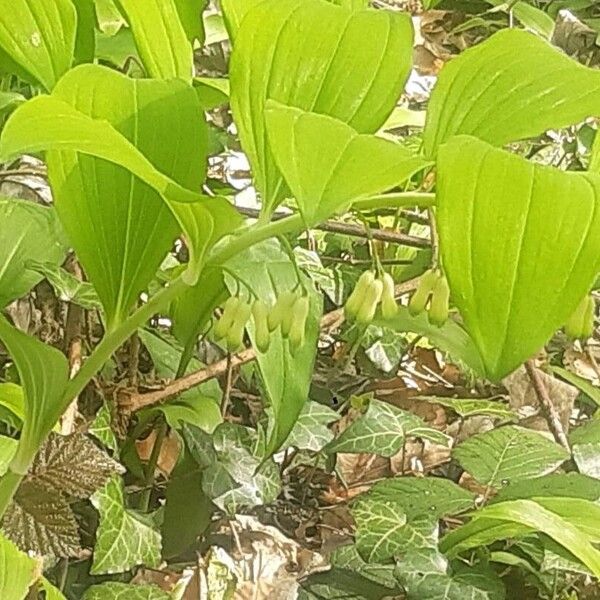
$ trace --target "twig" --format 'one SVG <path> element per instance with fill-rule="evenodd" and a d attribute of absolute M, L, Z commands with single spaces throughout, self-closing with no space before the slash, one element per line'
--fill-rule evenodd
<path fill-rule="evenodd" d="M 225 418 L 228 410 L 233 382 L 233 370 L 232 366 L 231 353 L 228 353 L 226 360 L 227 360 L 226 369 L 226 378 L 225 389 L 223 395 L 221 406 L 221 414 L 223 418 Z"/>
<path fill-rule="evenodd" d="M 570 453 L 571 449 L 558 413 L 549 395 L 545 385 L 533 360 L 531 359 L 525 362 L 525 369 L 531 381 L 539 403 L 541 411 L 547 422 L 548 426 L 556 441 Z"/>
<path fill-rule="evenodd" d="M 140 498 L 140 510 L 147 512 L 149 508 L 150 501 L 155 479 L 155 474 L 163 444 L 168 430 L 168 425 L 165 419 L 160 424 L 158 428 L 153 446 L 146 469 L 145 480 L 145 488 Z"/>
<path fill-rule="evenodd" d="M 125 394 L 118 399 L 122 410 L 133 413 L 147 406 L 157 404 L 206 382 L 227 372 L 228 368 L 234 369 L 250 362 L 256 358 L 255 352 L 253 348 L 246 349 L 214 363 L 202 369 L 175 380 L 160 390 L 145 393 Z M 323 333 L 340 326 L 344 320 L 344 312 L 341 307 L 322 316 L 320 323 L 320 328 Z M 419 278 L 415 278 L 397 285 L 395 291 L 397 298 L 417 288 Z"/>
<path fill-rule="evenodd" d="M 398 232 L 378 229 L 371 229 L 371 237 L 377 240 L 395 244 L 418 248 L 428 248 L 430 244 L 429 240 L 422 238 Z M 314 227 L 316 229 L 333 233 L 338 233 L 354 237 L 367 238 L 367 235 L 363 226 L 335 221 L 326 221 Z M 258 218 L 260 214 L 260 210 L 243 207 L 236 207 L 237 211 L 246 216 L 253 218 Z M 271 219 L 275 221 L 289 216 L 289 213 L 278 212 L 274 214 Z"/>

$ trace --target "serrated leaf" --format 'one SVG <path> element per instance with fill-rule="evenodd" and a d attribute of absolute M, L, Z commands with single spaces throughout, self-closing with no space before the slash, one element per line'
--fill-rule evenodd
<path fill-rule="evenodd" d="M 597 576 L 600 572 L 600 552 L 590 542 L 586 534 L 563 518 L 532 500 L 513 500 L 490 505 L 479 511 L 471 522 L 455 530 L 443 539 L 439 549 L 450 555 L 454 555 L 467 549 L 481 544 L 481 540 L 476 535 L 471 538 L 471 532 L 477 532 L 482 529 L 478 521 L 483 518 L 485 526 L 490 521 L 495 521 L 500 524 L 507 523 L 539 531 L 550 537 L 576 557 Z"/>
<path fill-rule="evenodd" d="M 452 452 L 454 458 L 483 485 L 499 488 L 519 479 L 529 479 L 548 474 L 558 468 L 570 455 L 563 448 L 537 432 L 515 426 L 506 426 L 476 435 L 459 444 Z"/>
<path fill-rule="evenodd" d="M 0 339 L 6 347 L 16 366 L 24 393 L 24 420 L 18 449 L 11 466 L 16 473 L 25 473 L 38 449 L 59 418 L 68 404 L 62 396 L 68 380 L 68 363 L 64 355 L 57 350 L 22 332 L 10 325 L 6 318 L 0 315 Z"/>
<path fill-rule="evenodd" d="M 5 537 L 4 535 L 0 534 L 0 597 L 4 600 L 23 600 L 26 596 L 29 588 L 36 578 L 38 571 L 38 562 L 33 558 L 18 549 L 15 544 Z"/>
<path fill-rule="evenodd" d="M 168 593 L 153 585 L 135 585 L 116 582 L 108 582 L 90 587 L 85 593 L 82 600 L 168 600 L 172 597 Z"/>
<path fill-rule="evenodd" d="M 334 434 L 328 426 L 340 418 L 339 414 L 326 406 L 309 400 L 304 406 L 291 432 L 284 445 L 294 447 L 300 450 L 305 450 L 314 452 L 318 452 L 326 445 L 333 440 Z"/>
<path fill-rule="evenodd" d="M 435 155 L 439 146 L 458 134 L 469 134 L 498 146 L 514 141 L 538 135 L 549 129 L 556 129 L 582 121 L 598 112 L 598 94 L 600 90 L 600 73 L 579 64 L 537 36 L 517 29 L 501 30 L 484 42 L 464 52 L 444 67 L 431 96 L 424 135 L 424 148 L 427 156 Z"/>
<path fill-rule="evenodd" d="M 438 203 L 437 218 L 442 258 L 454 302 L 461 312 L 466 329 L 477 346 L 488 377 L 496 381 L 508 374 L 542 347 L 559 327 L 565 323 L 591 288 L 600 267 L 600 211 L 596 208 L 600 192 L 600 177 L 594 174 L 566 172 L 533 163 L 470 137 L 460 135 L 440 148 L 438 160 Z"/>
<path fill-rule="evenodd" d="M 42 490 L 31 480 L 26 480 L 22 482 L 4 516 L 2 522 L 3 531 L 24 551 L 33 553 L 41 556 L 48 555 L 59 557 L 78 557 L 81 551 L 78 526 L 71 508 L 61 493 L 53 490 Z"/>
<path fill-rule="evenodd" d="M 82 499 L 87 498 L 104 485 L 112 475 L 125 472 L 123 467 L 111 458 L 83 434 L 77 433 L 66 436 L 51 433 L 49 438 L 37 454 L 27 477 L 39 488 L 49 492 L 56 492 Z"/>
<path fill-rule="evenodd" d="M 239 215 L 224 198 L 209 198 L 191 191 L 157 170 L 118 128 L 122 127 L 142 148 L 150 150 L 154 160 L 171 170 L 174 150 L 185 154 L 185 160 L 177 161 L 177 173 L 169 174 L 184 180 L 202 182 L 204 170 L 188 159 L 195 155 L 202 164 L 201 113 L 194 91 L 181 81 L 131 80 L 103 67 L 85 65 L 71 70 L 67 82 L 81 79 L 84 84 L 77 89 L 90 92 L 103 80 L 102 92 L 94 95 L 94 115 L 117 122 L 114 128 L 108 121 L 87 116 L 69 104 L 54 97 L 38 96 L 16 110 L 6 124 L 0 140 L 0 153 L 4 158 L 47 149 L 60 150 L 60 156 L 52 151 L 47 158 L 55 157 L 55 169 L 51 168 L 52 182 L 62 220 L 71 223 L 66 228 L 73 239 L 78 255 L 92 280 L 111 320 L 117 322 L 137 300 L 137 293 L 150 281 L 177 233 L 178 228 L 161 202 L 161 197 L 176 217 L 189 245 L 190 259 L 185 280 L 191 284 L 196 281 L 205 250 L 238 223 Z M 139 192 L 135 220 L 128 210 L 130 203 L 121 202 L 122 190 Z M 61 176 L 64 161 L 68 161 L 77 177 Z M 145 227 L 153 236 L 153 244 L 147 244 L 137 227 Z M 167 129 L 160 138 L 156 137 L 158 122 Z M 111 257 L 108 264 L 98 263 L 100 256 Z M 75 165 L 76 152 L 96 157 L 79 157 Z M 132 120 L 140 125 L 137 130 L 130 130 Z M 187 130 L 183 139 L 179 134 L 178 127 Z M 97 201 L 102 203 L 102 210 L 94 210 Z M 117 235 L 114 222 L 122 224 Z M 116 113 L 116 106 L 120 106 L 124 114 Z M 107 248 L 104 253 L 98 251 L 98 246 Z M 112 188 L 119 182 L 118 193 Z M 120 98 L 116 104 L 113 94 Z M 168 111 L 170 101 L 174 108 Z"/>
<path fill-rule="evenodd" d="M 339 452 L 356 453 L 372 453 L 387 457 L 393 456 L 400 450 L 406 438 L 410 436 L 428 439 L 448 446 L 449 438 L 442 433 L 429 427 L 416 415 L 379 400 L 371 399 L 365 414 L 361 416 L 339 435 L 326 449 L 329 453 Z"/>
<path fill-rule="evenodd" d="M 149 525 L 141 521 L 134 512 L 125 508 L 122 483 L 120 477 L 113 477 L 103 489 L 93 495 L 91 499 L 94 506 L 100 514 L 100 521 L 96 534 L 96 542 L 92 566 L 90 572 L 95 575 L 117 573 L 127 571 L 138 565 L 143 565 L 149 567 L 157 567 L 160 562 L 161 550 L 161 538 L 159 533 Z"/>
<path fill-rule="evenodd" d="M 266 104 L 265 118 L 269 144 L 277 165 L 294 196 L 305 221 L 310 227 L 338 213 L 346 212 L 354 200 L 386 191 L 403 183 L 413 175 L 431 164 L 398 144 L 372 135 L 360 134 L 343 122 L 328 116 L 304 111 L 269 100 Z M 317 145 L 320 149 L 318 153 L 313 151 Z"/>
<path fill-rule="evenodd" d="M 27 268 L 29 261 L 42 260 L 57 266 L 64 261 L 66 253 L 65 241 L 54 209 L 41 206 L 32 202 L 6 198 L 0 198 L 0 219 L 2 235 L 0 237 L 0 309 L 14 300 L 25 295 L 44 277 L 37 272 Z"/>
<path fill-rule="evenodd" d="M 116 0 L 132 31 L 137 48 L 149 77 L 159 79 L 167 79 L 178 78 L 191 82 L 193 71 L 193 57 L 192 46 L 183 27 L 175 0 Z"/>
<path fill-rule="evenodd" d="M 3 0 L 0 4 L 0 46 L 3 55 L 0 60 L 5 70 L 17 73 L 27 79 L 38 82 L 50 91 L 58 80 L 71 66 L 74 54 L 77 23 L 77 15 L 75 7 L 70 0 L 37 0 L 33 3 L 29 0 Z"/>
<path fill-rule="evenodd" d="M 292 356 L 287 340 L 283 339 L 279 330 L 271 334 L 271 341 L 268 351 L 264 353 L 257 351 L 257 362 L 264 388 L 273 416 L 269 424 L 268 454 L 275 452 L 286 440 L 307 400 L 312 376 L 319 330 L 319 322 L 323 310 L 322 297 L 306 277 L 302 282 L 310 298 L 310 308 L 305 328 L 305 338 L 303 346 Z M 226 264 L 227 271 L 236 277 L 239 282 L 258 297 L 273 306 L 278 294 L 297 287 L 297 278 L 294 266 L 277 241 L 270 240 L 261 244 L 257 244 L 237 256 Z M 227 283 L 232 293 L 240 285 L 230 279 Z M 254 326 L 252 320 L 248 327 L 250 338 L 254 342 Z"/>
<path fill-rule="evenodd" d="M 230 30 L 234 21 L 241 24 L 235 34 L 230 73 L 232 90 L 231 103 L 243 148 L 249 157 L 266 212 L 270 212 L 285 195 L 286 190 L 268 144 L 264 115 L 265 103 L 269 99 L 304 110 L 328 115 L 347 123 L 359 133 L 372 133 L 378 130 L 394 107 L 410 69 L 412 41 L 412 30 L 409 16 L 398 12 L 365 10 L 357 11 L 335 6 L 321 0 L 270 0 L 255 4 L 248 10 L 231 1 L 226 5 Z M 360 55 L 355 49 L 360 46 Z"/>

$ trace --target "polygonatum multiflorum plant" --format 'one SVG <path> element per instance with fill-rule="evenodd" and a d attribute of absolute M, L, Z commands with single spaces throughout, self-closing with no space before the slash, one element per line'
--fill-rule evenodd
<path fill-rule="evenodd" d="M 161 564 L 161 539 L 152 522 L 126 506 L 118 459 L 127 464 L 135 439 L 116 440 L 105 405 L 89 430 L 95 441 L 79 432 L 61 442 L 57 432 L 74 401 L 102 378 L 128 341 L 134 338 L 162 361 L 163 377 L 181 379 L 197 362 L 198 339 L 211 339 L 234 361 L 250 353 L 256 360 L 264 413 L 255 431 L 224 421 L 218 404 L 222 391 L 209 386 L 191 400 L 172 396 L 157 407 L 134 386 L 129 409 L 141 431 L 158 418 L 157 440 L 173 429 L 184 448 L 175 472 L 198 471 L 205 474 L 189 502 L 202 512 L 207 503 L 231 512 L 257 498 L 265 504 L 277 496 L 278 469 L 272 458 L 291 439 L 312 451 L 396 453 L 407 435 L 446 443 L 446 437 L 407 412 L 371 400 L 363 416 L 334 440 L 327 439 L 332 416 L 307 407 L 324 299 L 289 242 L 329 219 L 351 216 L 364 223 L 373 211 L 415 208 L 431 217 L 433 248 L 409 301 L 397 302 L 392 272 L 375 252 L 344 305 L 347 322 L 363 333 L 373 322 L 426 337 L 481 381 L 498 382 L 536 355 L 561 327 L 573 338 L 588 337 L 594 325 L 593 290 L 600 267 L 600 146 L 593 150 L 587 170 L 567 171 L 523 157 L 515 143 L 600 116 L 600 72 L 578 64 L 536 33 L 517 28 L 501 30 L 460 54 L 442 69 L 430 99 L 419 147 L 381 133 L 401 95 L 412 67 L 413 28 L 410 16 L 401 10 L 370 7 L 364 0 L 220 0 L 220 8 L 232 50 L 227 79 L 197 76 L 195 58 L 204 41 L 201 0 L 1 0 L 0 39 L 3 90 L 0 160 L 9 168 L 28 155 L 44 162 L 53 200 L 49 206 L 7 197 L 0 201 L 0 338 L 8 356 L 0 385 L 0 402 L 12 419 L 2 438 L 0 508 L 5 536 L 0 542 L 0 598 L 20 600 L 34 583 L 53 598 L 63 597 L 41 574 L 35 558 L 20 551 L 61 558 L 82 554 L 72 502 L 90 497 L 99 517 L 91 574 L 101 575 Z M 525 539 L 541 531 L 573 564 L 597 577 L 600 573 L 598 521 L 583 523 L 580 514 L 597 514 L 598 483 L 570 478 L 503 490 L 510 478 L 545 476 L 568 458 L 567 451 L 537 433 L 510 425 L 460 445 L 455 458 L 495 498 L 466 523 L 440 538 L 440 520 L 474 508 L 474 495 L 448 480 L 397 478 L 376 486 L 353 505 L 357 543 L 337 554 L 335 568 L 347 575 L 380 564 L 383 580 L 371 579 L 360 597 L 379 598 L 399 587 L 411 598 L 505 598 L 487 557 L 471 572 L 463 559 L 479 548 L 510 538 Z M 13 307 L 42 281 L 48 281 L 74 306 L 96 316 L 95 332 L 76 365 L 51 336 L 33 335 Z M 236 206 L 232 192 L 207 179 L 207 167 L 218 146 L 213 110 L 228 105 L 241 148 L 248 159 L 261 210 L 248 220 Z M 100 584 L 87 598 L 162 597 L 157 591 L 130 588 L 122 582 Z M 143 327 L 157 319 L 167 324 L 180 352 Z M 139 510 L 147 512 L 154 471 L 142 468 Z M 82 467 L 87 479 L 75 485 L 73 447 L 94 456 Z M 172 519 L 178 492 L 172 479 L 162 519 Z M 179 540 L 163 539 L 163 558 Z M 529 467 L 518 463 L 518 456 L 529 453 Z M 67 256 L 75 271 L 61 268 Z"/>

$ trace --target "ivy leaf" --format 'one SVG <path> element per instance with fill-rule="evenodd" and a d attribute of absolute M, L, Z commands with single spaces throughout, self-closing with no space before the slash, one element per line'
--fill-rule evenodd
<path fill-rule="evenodd" d="M 3 518 L 2 524 L 3 530 L 22 550 L 42 556 L 47 555 L 58 557 L 79 557 L 81 553 L 78 524 L 68 503 L 60 492 L 53 490 L 44 490 L 37 486 L 34 481 L 24 480 L 19 487 Z"/>
<path fill-rule="evenodd" d="M 309 400 L 304 406 L 291 432 L 284 445 L 290 447 L 294 447 L 300 450 L 305 450 L 315 452 L 319 452 L 326 445 L 333 440 L 334 435 L 328 426 L 340 418 L 338 414 L 327 406 Z"/>
<path fill-rule="evenodd" d="M 394 107 L 410 70 L 412 47 L 412 27 L 408 15 L 399 12 L 363 10 L 357 12 L 317 0 L 280 0 L 261 2 L 248 9 L 240 2 L 230 0 L 225 7 L 230 30 L 234 33 L 234 47 L 231 59 L 231 104 L 243 148 L 249 157 L 266 214 L 270 213 L 287 193 L 268 143 L 265 120 L 265 103 L 269 99 L 307 111 L 329 115 L 348 124 L 359 133 L 372 133 L 378 130 Z M 233 31 L 237 23 L 241 23 L 237 31 Z M 360 45 L 360 55 L 355 52 Z"/>
<path fill-rule="evenodd" d="M 50 493 L 55 492 L 82 499 L 87 498 L 104 485 L 113 474 L 124 472 L 124 468 L 110 457 L 83 434 L 77 433 L 66 436 L 51 433 L 49 438 L 37 455 L 28 474 L 28 479 L 39 488 Z"/>
<path fill-rule="evenodd" d="M 411 413 L 379 400 L 371 399 L 365 414 L 360 417 L 345 430 L 331 443 L 326 448 L 329 453 L 339 452 L 356 453 L 371 453 L 387 457 L 393 456 L 400 450 L 406 438 L 410 436 L 424 438 L 439 444 L 448 445 L 450 440 L 446 435 L 434 429 L 430 428 L 418 417 Z"/>
<path fill-rule="evenodd" d="M 538 165 L 470 137 L 460 135 L 440 148 L 438 160 L 438 206 L 437 215 L 441 252 L 453 299 L 464 320 L 466 329 L 477 346 L 488 378 L 499 381 L 542 347 L 557 329 L 565 323 L 591 288 L 600 267 L 600 212 L 597 208 L 597 198 L 600 193 L 600 177 L 591 173 L 571 173 Z"/>
<path fill-rule="evenodd" d="M 192 46 L 181 22 L 176 0 L 116 0 L 122 13 L 126 18 L 133 35 L 139 53 L 149 77 L 159 79 L 167 79 L 178 78 L 191 82 L 193 71 L 193 57 Z M 200 11 L 199 10 L 197 17 L 200 22 Z"/>
<path fill-rule="evenodd" d="M 101 304 L 93 285 L 88 282 L 82 281 L 67 271 L 56 264 L 45 262 L 37 262 L 29 260 L 27 264 L 29 270 L 36 272 L 45 277 L 54 290 L 58 298 L 65 302 L 71 302 L 89 310 L 94 310 L 100 308 Z"/>
<path fill-rule="evenodd" d="M 62 353 L 11 326 L 4 316 L 0 315 L 0 339 L 6 347 L 16 365 L 24 394 L 24 413 L 23 426 L 17 452 L 11 463 L 11 469 L 17 473 L 26 473 L 37 451 L 69 403 L 64 400 L 63 395 L 68 379 L 68 362 Z"/>
<path fill-rule="evenodd" d="M 100 514 L 100 521 L 96 534 L 96 542 L 91 573 L 95 575 L 118 573 L 127 571 L 138 565 L 157 567 L 160 562 L 161 548 L 161 541 L 160 534 L 151 526 L 143 522 L 133 511 L 126 509 L 124 502 L 123 486 L 120 477 L 113 477 L 100 491 L 95 493 L 91 499 L 94 506 Z"/>
<path fill-rule="evenodd" d="M 501 30 L 484 42 L 466 51 L 443 68 L 430 99 L 424 136 L 424 148 L 427 156 L 433 156 L 441 145 L 457 134 L 468 134 L 500 147 L 508 142 L 536 136 L 549 129 L 556 129 L 580 122 L 598 112 L 597 97 L 600 92 L 600 74 L 598 70 L 584 67 L 547 42 L 533 34 L 517 29 Z"/>
<path fill-rule="evenodd" d="M 4 71 L 18 74 L 28 80 L 38 82 L 48 90 L 52 89 L 58 80 L 71 66 L 74 54 L 77 25 L 77 15 L 75 7 L 70 0 L 38 0 L 32 3 L 28 0 L 4 0 L 1 6 L 2 12 L 0 32 L 0 46 L 2 53 L 0 60 Z"/>
<path fill-rule="evenodd" d="M 271 334 L 271 341 L 268 351 L 264 353 L 257 351 L 257 363 L 273 417 L 270 421 L 268 453 L 272 453 L 281 447 L 290 433 L 307 400 L 312 376 L 319 330 L 319 321 L 322 314 L 322 296 L 316 292 L 308 277 L 302 279 L 310 299 L 310 308 L 305 329 L 305 340 L 303 346 L 292 356 L 287 340 L 283 339 L 279 330 Z M 284 291 L 293 289 L 298 283 L 294 265 L 276 240 L 270 240 L 256 245 L 227 262 L 226 269 L 259 298 L 274 306 L 277 295 Z M 254 335 L 253 322 L 247 327 L 252 341 Z M 232 291 L 237 284 L 228 280 Z"/>
<path fill-rule="evenodd" d="M 417 399 L 433 403 L 439 404 L 450 409 L 464 419 L 475 416 L 481 415 L 506 420 L 515 420 L 519 416 L 512 410 L 499 401 L 481 399 L 459 398 L 451 398 L 436 396 L 421 396 Z"/>
<path fill-rule="evenodd" d="M 0 240 L 0 309 L 14 300 L 25 295 L 42 279 L 43 275 L 27 267 L 30 261 L 43 260 L 54 266 L 58 266 L 64 260 L 66 253 L 65 240 L 55 210 L 27 201 L 5 198 L 0 198 L 0 222 L 2 222 L 2 236 Z"/>
<path fill-rule="evenodd" d="M 515 426 L 506 426 L 473 436 L 456 447 L 453 451 L 453 456 L 461 465 L 466 470 L 483 485 L 499 488 L 519 479 L 529 479 L 546 475 L 560 466 L 569 456 L 568 452 L 558 445 L 537 432 Z"/>
<path fill-rule="evenodd" d="M 359 553 L 355 545 L 352 544 L 338 547 L 331 555 L 332 566 L 350 571 L 359 572 L 364 577 L 382 585 L 393 588 L 397 583 L 394 573 L 394 565 L 377 563 L 371 564 L 366 562 Z"/>
<path fill-rule="evenodd" d="M 168 593 L 153 585 L 135 585 L 116 582 L 109 582 L 92 586 L 85 593 L 82 600 L 168 600 L 172 597 Z"/>
<path fill-rule="evenodd" d="M 298 595 L 298 600 L 383 600 L 390 597 L 394 598 L 398 596 L 401 591 L 398 585 L 390 587 L 371 580 L 354 571 L 340 568 L 334 568 L 326 572 L 312 575 L 304 581 Z"/>
<path fill-rule="evenodd" d="M 20 550 L 8 539 L 4 535 L 0 534 L 0 597 L 4 600 L 24 600 L 31 585 L 35 580 L 39 569 L 37 561 Z"/>
<path fill-rule="evenodd" d="M 403 183 L 414 174 L 431 164 L 398 144 L 372 135 L 359 134 L 343 122 L 328 116 L 304 111 L 269 100 L 266 105 L 266 123 L 269 143 L 274 155 L 276 163 L 297 201 L 305 222 L 309 225 L 314 225 L 337 213 L 346 212 L 354 200 L 386 191 Z M 321 151 L 313 152 L 318 145 Z M 368 164 L 368 169 L 358 168 Z"/>
<path fill-rule="evenodd" d="M 114 453 L 118 451 L 118 444 L 117 439 L 112 427 L 112 411 L 105 400 L 97 413 L 93 421 L 88 428 L 88 433 L 94 437 L 106 447 Z"/>

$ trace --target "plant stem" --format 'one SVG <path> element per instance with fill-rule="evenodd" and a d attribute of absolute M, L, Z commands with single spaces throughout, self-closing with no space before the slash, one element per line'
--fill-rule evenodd
<path fill-rule="evenodd" d="M 435 193 L 411 192 L 400 192 L 398 193 L 376 195 L 362 200 L 356 201 L 351 207 L 356 210 L 372 210 L 380 208 L 399 208 L 412 206 L 427 207 L 435 206 Z"/>
<path fill-rule="evenodd" d="M 140 499 L 140 510 L 147 512 L 149 508 L 152 490 L 155 478 L 155 473 L 163 443 L 166 436 L 168 427 L 167 423 L 164 419 L 158 428 L 153 446 L 146 469 L 145 484 L 145 488 Z"/>
<path fill-rule="evenodd" d="M 26 474 L 15 473 L 9 466 L 8 470 L 0 479 L 0 517 L 3 516 L 12 499 L 25 475 Z"/>

